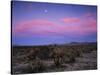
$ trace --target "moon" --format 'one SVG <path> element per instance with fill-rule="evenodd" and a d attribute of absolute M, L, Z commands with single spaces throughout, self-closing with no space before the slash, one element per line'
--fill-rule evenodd
<path fill-rule="evenodd" d="M 45 8 L 44 12 L 47 13 L 48 12 Z"/>

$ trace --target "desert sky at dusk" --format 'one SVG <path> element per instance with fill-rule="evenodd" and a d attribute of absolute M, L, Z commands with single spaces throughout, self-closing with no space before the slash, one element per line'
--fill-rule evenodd
<path fill-rule="evenodd" d="M 16 1 L 12 1 L 12 44 L 15 45 L 40 45 L 57 44 L 62 44 L 72 42 L 96 42 L 97 40 L 97 8 L 96 6 L 82 5 L 64 4 L 46 3 L 32 2 Z"/>

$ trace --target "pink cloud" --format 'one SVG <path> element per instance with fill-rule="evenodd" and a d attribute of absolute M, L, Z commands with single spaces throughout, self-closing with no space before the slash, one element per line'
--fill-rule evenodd
<path fill-rule="evenodd" d="M 33 33 L 36 34 L 37 33 L 38 34 L 42 33 L 46 33 L 46 32 L 49 28 L 49 31 L 51 27 L 51 30 L 53 26 L 54 28 L 55 23 L 52 22 L 47 20 L 33 20 L 29 21 L 22 21 L 13 26 L 12 30 L 13 32 L 18 34 L 22 33 L 26 33 L 27 32 L 33 34 Z"/>
<path fill-rule="evenodd" d="M 94 19 L 94 14 L 87 12 L 89 13 L 87 13 L 83 16 L 83 20 L 81 24 L 82 28 L 83 26 L 84 31 L 88 32 L 92 32 L 90 33 L 98 31 L 97 30 L 97 22 L 95 18 Z"/>
<path fill-rule="evenodd" d="M 68 18 L 70 17 L 67 18 L 63 18 L 59 20 L 65 23 L 73 23 L 80 22 L 80 19 L 78 18 L 73 17 L 75 18 L 73 18 Z"/>
<path fill-rule="evenodd" d="M 90 33 L 95 32 L 97 31 L 97 27 L 96 24 L 97 26 L 96 20 L 92 19 L 87 19 L 82 25 L 84 30 L 88 32 L 92 32 Z"/>
<path fill-rule="evenodd" d="M 97 31 L 97 27 L 96 24 L 97 26 L 96 19 L 94 19 L 94 17 L 92 13 L 86 13 L 81 17 L 76 18 L 74 17 L 68 18 L 64 18 L 60 20 L 66 24 L 66 26 L 64 26 L 60 27 L 60 28 L 61 31 L 65 31 L 73 34 L 82 35 L 88 35 L 92 33 L 95 33 Z M 70 25 L 69 24 L 69 23 L 74 23 Z"/>
<path fill-rule="evenodd" d="M 92 16 L 88 18 L 88 16 L 84 16 L 84 19 L 83 17 L 75 18 L 76 17 L 72 18 L 73 17 L 69 18 L 64 18 L 60 20 L 63 20 L 61 21 L 65 23 L 64 25 L 60 25 L 62 24 L 61 22 L 60 24 L 58 19 L 58 22 L 59 23 L 51 21 L 47 20 L 40 19 L 36 20 L 23 21 L 19 22 L 15 25 L 13 25 L 13 32 L 16 36 L 16 34 L 21 35 L 30 35 L 28 34 L 35 35 L 51 35 L 49 36 L 54 35 L 58 35 L 60 36 L 65 35 L 70 36 L 70 35 L 74 36 L 72 35 L 79 36 L 83 36 L 88 35 L 92 33 L 95 33 L 97 31 L 96 26 L 97 22 L 96 24 L 96 18 L 95 20 Z M 70 23 L 72 23 L 72 25 L 69 24 Z M 68 23 L 67 25 L 66 23 L 68 22 Z"/>

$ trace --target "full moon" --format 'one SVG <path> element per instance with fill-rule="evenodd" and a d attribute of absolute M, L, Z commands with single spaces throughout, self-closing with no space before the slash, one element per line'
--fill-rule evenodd
<path fill-rule="evenodd" d="M 45 8 L 44 12 L 47 13 L 48 12 Z"/>

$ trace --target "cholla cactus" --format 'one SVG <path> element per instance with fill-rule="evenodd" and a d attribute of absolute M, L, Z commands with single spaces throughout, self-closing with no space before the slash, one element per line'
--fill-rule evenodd
<path fill-rule="evenodd" d="M 63 49 L 59 48 L 56 47 L 56 49 L 55 47 L 53 51 L 50 55 L 53 59 L 56 66 L 57 67 L 61 66 L 61 65 L 63 61 L 64 53 Z"/>
<path fill-rule="evenodd" d="M 39 52 L 39 49 L 37 48 L 33 49 L 32 47 L 29 51 L 30 52 L 26 55 L 29 61 L 32 60 L 36 59 L 37 56 Z"/>
<path fill-rule="evenodd" d="M 30 61 L 29 65 L 31 69 L 32 72 L 36 73 L 37 72 L 41 72 L 45 70 L 45 67 L 43 62 L 40 58 L 36 57 L 36 59 L 32 61 Z"/>
<path fill-rule="evenodd" d="M 42 72 L 45 68 L 43 61 L 38 57 L 39 49 L 40 48 L 35 48 L 34 50 L 32 47 L 27 55 L 27 60 L 28 58 L 27 63 L 28 61 L 29 65 L 30 72 L 36 73 L 37 72 Z"/>

